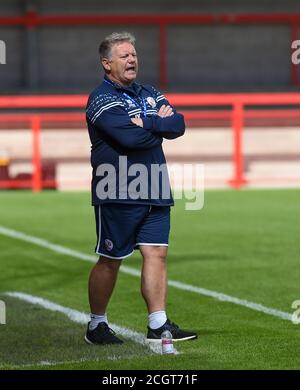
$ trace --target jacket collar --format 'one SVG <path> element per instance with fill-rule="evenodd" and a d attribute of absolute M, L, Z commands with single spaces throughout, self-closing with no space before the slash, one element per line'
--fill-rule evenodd
<path fill-rule="evenodd" d="M 121 86 L 108 78 L 105 74 L 103 83 L 107 86 L 111 88 L 115 89 L 120 92 L 130 93 L 138 95 L 140 92 L 142 88 L 142 87 L 139 83 L 135 82 L 132 83 L 130 87 L 125 87 Z"/>

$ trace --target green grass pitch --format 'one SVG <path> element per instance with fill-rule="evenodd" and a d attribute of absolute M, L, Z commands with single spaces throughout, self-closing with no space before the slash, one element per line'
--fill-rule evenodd
<path fill-rule="evenodd" d="M 0 326 L 0 369 L 214 369 L 300 369 L 300 327 L 287 320 L 192 292 L 169 287 L 167 311 L 172 321 L 199 332 L 198 340 L 175 344 L 179 354 L 175 356 L 156 355 L 146 347 L 128 339 L 123 346 L 87 346 L 84 341 L 85 325 L 73 322 L 64 315 L 5 295 L 6 291 L 17 291 L 44 298 L 60 305 L 88 314 L 87 282 L 92 263 L 58 253 L 46 248 L 0 234 L 0 299 L 6 303 L 7 324 Z M 206 192 L 204 209 L 199 211 L 185 211 L 183 201 L 178 201 L 172 211 L 172 225 L 168 261 L 168 279 L 226 294 L 288 313 L 293 313 L 292 302 L 300 299 L 299 281 L 300 277 L 300 190 L 220 190 Z M 92 256 L 95 240 L 94 216 L 89 193 L 47 191 L 37 194 L 25 191 L 0 191 L 0 226 L 18 231 Z M 145 306 L 140 294 L 140 279 L 121 272 L 109 307 L 109 321 L 141 333 L 146 333 L 147 317 Z M 122 264 L 139 269 L 142 262 L 137 251 L 133 256 L 125 260 Z"/>

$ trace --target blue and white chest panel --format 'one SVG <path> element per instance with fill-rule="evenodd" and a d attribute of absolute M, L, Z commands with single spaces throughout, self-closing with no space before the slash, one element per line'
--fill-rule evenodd
<path fill-rule="evenodd" d="M 155 99 L 151 96 L 145 97 L 138 97 L 132 98 L 128 96 L 124 96 L 122 99 L 124 106 L 130 117 L 135 117 L 137 118 L 145 116 L 153 115 L 157 115 L 158 110 L 157 107 L 157 103 Z"/>

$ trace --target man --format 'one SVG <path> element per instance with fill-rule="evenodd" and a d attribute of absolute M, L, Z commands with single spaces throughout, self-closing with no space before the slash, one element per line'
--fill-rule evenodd
<path fill-rule="evenodd" d="M 173 203 L 170 187 L 167 192 L 163 187 L 170 182 L 165 172 L 161 171 L 164 177 L 155 183 L 151 174 L 158 167 L 165 166 L 165 159 L 162 148 L 163 138 L 173 139 L 183 135 L 185 129 L 184 118 L 171 107 L 163 95 L 150 86 L 144 86 L 135 82 L 138 70 L 138 64 L 134 37 L 128 33 L 111 33 L 100 45 L 99 50 L 101 62 L 105 73 L 103 83 L 92 92 L 87 103 L 87 122 L 92 145 L 91 160 L 93 168 L 92 191 L 92 202 L 95 212 L 97 235 L 96 253 L 100 255 L 99 260 L 92 270 L 89 279 L 89 299 L 91 311 L 91 317 L 85 337 L 86 342 L 92 344 L 112 344 L 124 342 L 109 328 L 106 312 L 108 303 L 114 288 L 121 261 L 132 254 L 134 249 L 139 249 L 143 258 L 141 282 L 141 293 L 146 303 L 149 315 L 148 340 L 160 340 L 162 332 L 167 329 L 172 333 L 174 340 L 184 340 L 198 338 L 195 333 L 182 330 L 167 318 L 166 311 L 167 278 L 166 273 L 166 261 L 170 223 L 170 207 Z M 132 172 L 138 170 L 140 175 L 134 178 Z"/>

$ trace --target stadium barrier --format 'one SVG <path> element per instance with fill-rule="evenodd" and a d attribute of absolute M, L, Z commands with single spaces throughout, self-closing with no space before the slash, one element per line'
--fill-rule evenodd
<path fill-rule="evenodd" d="M 228 183 L 231 187 L 239 189 L 250 181 L 244 175 L 243 131 L 245 124 L 245 120 L 261 118 L 268 116 L 287 120 L 291 118 L 300 119 L 300 93 L 235 93 L 225 94 L 168 94 L 167 99 L 184 113 L 187 122 L 206 119 L 211 120 L 221 119 L 230 122 L 232 130 L 232 150 L 231 157 L 234 168 L 234 176 L 228 179 Z M 83 110 L 86 104 L 87 97 L 83 95 L 52 95 L 50 96 L 0 96 L 0 130 L 9 128 L 11 123 L 28 124 L 31 130 L 32 148 L 32 176 L 24 179 L 15 180 L 8 177 L 0 180 L 0 188 L 32 188 L 33 191 L 37 192 L 44 188 L 56 188 L 55 179 L 44 177 L 43 170 L 40 135 L 45 123 L 51 128 L 55 128 L 57 123 L 73 123 L 79 120 L 83 125 L 85 118 Z M 1 165 L 8 165 L 8 159 L 4 159 Z M 55 112 L 46 112 L 50 110 L 55 110 Z M 273 109 L 267 108 L 271 106 Z"/>

